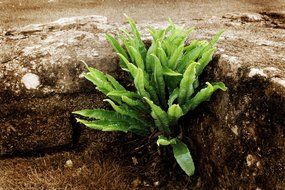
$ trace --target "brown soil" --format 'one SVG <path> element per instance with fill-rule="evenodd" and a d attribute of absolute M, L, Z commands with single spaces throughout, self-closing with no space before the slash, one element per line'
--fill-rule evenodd
<path fill-rule="evenodd" d="M 8 157 L 0 159 L 0 188 L 5 189 L 73 189 L 77 190 L 88 189 L 116 190 L 135 189 L 188 189 L 196 185 L 196 178 L 189 179 L 179 170 L 177 166 L 167 165 L 175 162 L 163 162 L 159 153 L 156 149 L 153 142 L 150 144 L 145 144 L 145 139 L 141 139 L 137 137 L 132 137 L 131 135 L 106 133 L 88 131 L 92 137 L 104 136 L 106 138 L 98 138 L 88 145 L 83 142 L 68 150 L 56 150 L 47 152 L 37 153 L 29 152 L 31 153 L 20 154 L 16 157 Z M 72 165 L 68 165 L 71 159 Z M 102 140 L 102 144 L 97 142 Z M 148 150 L 153 148 L 153 152 Z"/>
<path fill-rule="evenodd" d="M 1 174 L 0 181 L 0 185 L 1 189 L 68 189 L 74 189 L 78 190 L 85 189 L 127 189 L 129 184 L 124 175 L 128 174 L 128 168 L 121 166 L 118 161 L 108 159 L 108 157 L 98 158 L 101 147 L 90 147 L 90 150 L 80 151 L 61 152 L 49 155 L 33 157 L 27 157 L 2 160 L 0 162 L 1 163 L 0 170 Z M 71 167 L 64 167 L 67 160 L 72 160 L 73 166 Z"/>

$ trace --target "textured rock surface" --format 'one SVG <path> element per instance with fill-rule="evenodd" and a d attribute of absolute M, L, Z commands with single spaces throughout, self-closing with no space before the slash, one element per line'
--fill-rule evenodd
<path fill-rule="evenodd" d="M 190 38 L 209 38 L 220 28 L 227 29 L 221 39 L 216 57 L 204 75 L 202 79 L 213 81 L 224 81 L 229 88 L 228 93 L 219 93 L 214 96 L 212 102 L 203 104 L 196 113 L 189 114 L 184 124 L 189 126 L 190 145 L 201 177 L 200 189 L 228 189 L 234 187 L 244 189 L 257 189 L 284 188 L 285 168 L 284 132 L 285 120 L 285 61 L 284 57 L 285 47 L 285 33 L 282 27 L 284 15 L 280 13 L 280 17 L 271 17 L 265 14 L 234 14 L 230 13 L 220 17 L 214 17 L 204 20 L 184 20 L 179 23 L 199 28 Z M 0 124 L 0 146 L 2 154 L 10 154 L 69 146 L 74 140 L 74 132 L 70 118 L 71 111 L 82 108 L 103 106 L 102 97 L 95 93 L 93 87 L 81 77 L 84 69 L 79 60 L 84 60 L 91 65 L 109 73 L 116 73 L 117 68 L 115 55 L 104 39 L 104 33 L 116 31 L 117 27 L 108 24 L 105 17 L 97 16 L 87 16 L 74 18 L 62 19 L 48 24 L 32 25 L 19 29 L 7 31 L 0 38 Z M 93 134 L 85 130 L 79 141 L 94 139 Z M 159 27 L 166 24 L 158 22 L 152 25 Z M 146 22 L 139 25 L 144 27 Z"/>
<path fill-rule="evenodd" d="M 1 80 L 0 85 L 0 120 L 1 124 L 0 150 L 1 154 L 9 154 L 15 152 L 22 152 L 61 146 L 70 144 L 72 141 L 72 128 L 70 124 L 70 112 L 81 108 L 92 106 L 102 106 L 102 97 L 99 102 L 100 96 L 94 94 L 94 88 L 87 81 L 83 80 L 84 65 L 79 60 L 83 60 L 87 63 L 105 72 L 113 73 L 116 69 L 116 59 L 112 51 L 108 46 L 104 38 L 104 34 L 111 29 L 105 17 L 99 16 L 80 17 L 64 18 L 48 24 L 37 24 L 29 25 L 20 29 L 8 31 L 1 37 L 0 58 L 0 76 Z"/>
<path fill-rule="evenodd" d="M 268 80 L 267 75 L 255 69 L 239 69 L 236 76 L 238 76 L 237 80 L 223 74 L 225 71 L 231 72 L 223 67 L 224 61 L 222 58 L 219 59 L 210 66 L 204 76 L 204 80 L 217 80 L 227 81 L 228 90 L 227 93 L 218 93 L 212 99 L 213 101 L 198 108 L 195 113 L 189 114 L 184 123 L 190 137 L 190 144 L 193 144 L 196 161 L 199 163 L 199 169 L 202 181 L 201 189 L 229 189 L 233 187 L 238 187 L 242 189 L 269 189 L 273 188 L 280 189 L 284 188 L 285 168 L 284 162 L 285 158 L 284 138 L 285 128 L 285 95 L 284 86 L 280 83 L 275 81 L 275 77 Z"/>

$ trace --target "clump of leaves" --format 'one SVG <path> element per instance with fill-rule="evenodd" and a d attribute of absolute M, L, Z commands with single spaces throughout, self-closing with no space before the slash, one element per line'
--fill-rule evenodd
<path fill-rule="evenodd" d="M 185 29 L 176 25 L 170 21 L 169 26 L 164 29 L 155 29 L 149 26 L 148 30 L 153 39 L 151 46 L 147 48 L 141 38 L 141 35 L 136 26 L 133 20 L 127 17 L 131 30 L 130 34 L 127 30 L 120 30 L 119 36 L 120 42 L 112 36 L 107 33 L 106 38 L 120 57 L 120 65 L 123 70 L 127 72 L 133 81 L 136 91 L 129 91 L 111 76 L 86 65 L 89 72 L 85 74 L 85 78 L 92 82 L 96 87 L 96 89 L 103 93 L 109 98 L 104 101 L 109 103 L 112 107 L 114 111 L 101 109 L 84 110 L 73 112 L 89 119 L 87 120 L 77 118 L 77 121 L 90 128 L 103 131 L 118 131 L 134 133 L 138 135 L 145 136 L 155 132 L 159 133 L 157 144 L 163 146 L 172 146 L 173 153 L 176 160 L 180 167 L 190 176 L 194 174 L 195 168 L 190 152 L 186 145 L 175 135 L 174 130 L 178 123 L 179 118 L 193 110 L 201 103 L 209 100 L 211 96 L 216 90 L 220 89 L 224 91 L 227 89 L 223 82 L 212 83 L 206 82 L 206 86 L 201 88 L 198 79 L 203 70 L 212 59 L 213 54 L 216 49 L 215 45 L 223 31 L 218 32 L 210 41 L 201 40 L 192 40 L 190 44 L 186 45 L 186 41 L 193 28 Z"/>

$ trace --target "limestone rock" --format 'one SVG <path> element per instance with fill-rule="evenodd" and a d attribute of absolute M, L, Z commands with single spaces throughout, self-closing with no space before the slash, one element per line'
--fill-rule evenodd
<path fill-rule="evenodd" d="M 112 27 L 107 22 L 106 17 L 100 16 L 87 16 L 81 17 L 64 18 L 48 24 L 34 24 L 18 29 L 5 32 L 5 35 L 1 36 L 0 57 L 0 120 L 1 126 L 0 131 L 1 135 L 0 140 L 0 154 L 6 154 L 37 150 L 57 146 L 55 147 L 65 146 L 72 143 L 72 127 L 70 123 L 71 112 L 80 108 L 85 108 L 91 105 L 94 107 L 102 106 L 101 100 L 98 100 L 99 95 L 94 94 L 94 88 L 90 83 L 83 79 L 82 75 L 85 71 L 84 64 L 79 60 L 83 60 L 92 66 L 96 67 L 105 72 L 113 73 L 117 67 L 115 54 L 105 41 L 104 36 L 107 31 L 111 32 Z"/>

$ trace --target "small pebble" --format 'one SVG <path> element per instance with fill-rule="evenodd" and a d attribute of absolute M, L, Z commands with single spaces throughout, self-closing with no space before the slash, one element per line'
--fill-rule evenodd
<path fill-rule="evenodd" d="M 138 178 L 136 178 L 132 183 L 133 188 L 136 188 L 140 186 L 141 184 L 141 180 Z"/>
<path fill-rule="evenodd" d="M 137 165 L 138 163 L 138 161 L 136 157 L 132 157 L 132 161 L 134 165 Z"/>
<path fill-rule="evenodd" d="M 64 166 L 68 168 L 72 168 L 73 167 L 73 163 L 70 159 L 68 160 L 67 160 Z"/>
<path fill-rule="evenodd" d="M 157 181 L 155 183 L 154 181 L 154 186 L 157 187 L 161 184 L 159 183 L 161 182 Z"/>

